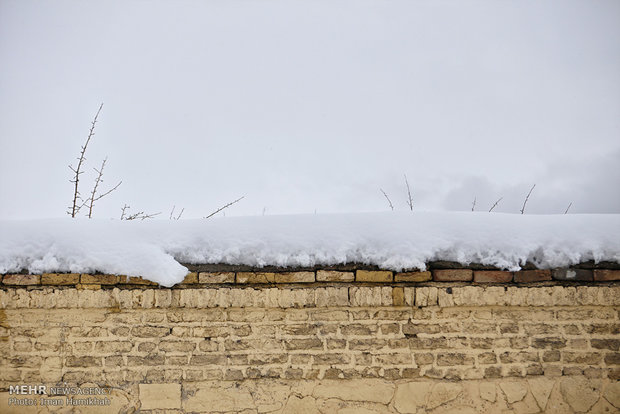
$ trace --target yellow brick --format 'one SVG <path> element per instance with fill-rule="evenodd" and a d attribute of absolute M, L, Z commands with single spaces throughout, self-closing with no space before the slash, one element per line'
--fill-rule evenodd
<path fill-rule="evenodd" d="M 393 275 L 391 271 L 376 271 L 356 270 L 356 281 L 361 282 L 391 282 L 393 279 Z"/>
<path fill-rule="evenodd" d="M 421 282 L 430 281 L 432 278 L 430 271 L 422 271 L 420 272 L 404 272 L 395 274 L 395 282 Z"/>
<path fill-rule="evenodd" d="M 103 274 L 101 275 L 81 274 L 81 284 L 90 284 L 109 285 L 118 283 L 119 277 L 116 275 Z"/>
<path fill-rule="evenodd" d="M 80 274 L 64 274 L 48 273 L 44 273 L 41 277 L 41 284 L 46 285 L 74 285 L 80 283 Z"/>

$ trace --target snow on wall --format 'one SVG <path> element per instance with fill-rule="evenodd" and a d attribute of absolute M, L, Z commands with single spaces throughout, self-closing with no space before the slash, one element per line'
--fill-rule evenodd
<path fill-rule="evenodd" d="M 527 260 L 542 268 L 563 267 L 590 260 L 620 262 L 620 215 L 573 214 L 561 215 L 520 215 L 493 213 L 388 212 L 382 213 L 240 217 L 172 221 L 162 220 L 133 221 L 70 219 L 19 221 L 0 221 L 0 273 L 18 272 L 25 268 L 32 273 L 55 272 L 87 273 L 96 271 L 113 274 L 139 275 L 165 286 L 170 286 L 183 280 L 188 270 L 179 262 L 241 264 L 259 267 L 267 265 L 284 266 L 303 266 L 363 263 L 397 271 L 416 268 L 424 270 L 428 261 L 443 260 L 491 265 L 510 270 L 518 270 Z"/>

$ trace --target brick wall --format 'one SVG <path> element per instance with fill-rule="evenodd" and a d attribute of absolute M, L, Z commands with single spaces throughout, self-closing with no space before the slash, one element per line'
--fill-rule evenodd
<path fill-rule="evenodd" d="M 612 269 L 580 269 L 532 270 L 513 273 L 494 270 L 452 269 L 399 273 L 379 270 L 347 269 L 258 272 L 232 269 L 190 273 L 183 284 L 166 289 L 141 279 L 121 276 L 73 274 L 3 275 L 0 297 L 0 412 L 35 412 L 42 407 L 9 406 L 10 387 L 20 384 L 52 386 L 65 383 L 75 387 L 96 387 L 108 389 L 109 406 L 79 406 L 80 412 L 230 412 L 453 413 L 617 412 L 620 408 L 620 284 L 620 271 Z M 48 394 L 48 399 L 66 400 Z M 51 411 L 70 408 L 65 405 Z"/>

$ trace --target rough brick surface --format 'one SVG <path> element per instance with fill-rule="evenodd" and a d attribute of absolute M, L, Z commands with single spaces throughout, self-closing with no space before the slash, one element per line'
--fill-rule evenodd
<path fill-rule="evenodd" d="M 523 271 L 518 271 L 514 273 L 514 281 L 518 283 L 526 283 L 546 281 L 552 280 L 551 270 L 521 270 Z"/>
<path fill-rule="evenodd" d="M 473 271 L 473 281 L 476 283 L 507 283 L 512 281 L 513 277 L 513 273 L 506 271 L 479 271 L 475 270 L 477 271 Z"/>
<path fill-rule="evenodd" d="M 106 274 L 98 275 L 85 274 L 81 274 L 80 282 L 83 284 L 111 285 L 119 283 L 119 276 Z"/>
<path fill-rule="evenodd" d="M 552 272 L 552 277 L 554 280 L 577 281 L 593 281 L 593 274 L 592 270 L 582 269 L 554 269 Z"/>
<path fill-rule="evenodd" d="M 41 285 L 74 285 L 80 283 L 80 274 L 64 274 L 46 273 L 41 275 Z"/>
<path fill-rule="evenodd" d="M 393 273 L 389 271 L 377 271 L 357 270 L 355 276 L 355 280 L 359 282 L 391 282 L 393 279 Z"/>
<path fill-rule="evenodd" d="M 40 275 L 34 275 L 12 274 L 7 274 L 2 278 L 2 283 L 6 285 L 35 285 L 40 283 Z"/>
<path fill-rule="evenodd" d="M 198 275 L 198 279 L 199 283 L 204 284 L 235 283 L 235 272 L 219 272 L 215 273 L 207 272 L 200 272 Z"/>
<path fill-rule="evenodd" d="M 615 281 L 620 280 L 620 270 L 600 270 L 596 269 L 598 270 L 594 270 L 594 280 L 599 281 Z"/>
<path fill-rule="evenodd" d="M 318 270 L 316 276 L 316 280 L 322 282 L 351 282 L 354 280 L 355 276 L 353 272 L 334 271 L 324 270 Z"/>
<path fill-rule="evenodd" d="M 472 270 L 468 269 L 442 269 L 438 270 L 433 270 L 432 272 L 434 281 L 443 281 L 441 282 L 450 281 L 471 281 L 473 278 L 473 274 Z"/>
<path fill-rule="evenodd" d="M 430 271 L 422 271 L 420 272 L 403 272 L 395 274 L 394 279 L 397 282 L 422 282 L 429 281 L 433 278 Z"/>

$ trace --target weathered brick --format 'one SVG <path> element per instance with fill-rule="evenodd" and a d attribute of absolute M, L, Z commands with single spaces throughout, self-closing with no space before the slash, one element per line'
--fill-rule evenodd
<path fill-rule="evenodd" d="M 507 283 L 512 281 L 513 276 L 513 272 L 503 271 L 473 271 L 473 281 L 476 283 Z"/>
<path fill-rule="evenodd" d="M 406 304 L 405 301 L 404 288 L 400 287 L 394 287 L 392 290 L 392 295 L 393 305 L 396 306 L 403 306 Z"/>
<path fill-rule="evenodd" d="M 165 327 L 138 326 L 133 328 L 132 329 L 132 335 L 140 338 L 157 337 L 163 337 L 169 335 L 171 332 L 171 328 Z"/>
<path fill-rule="evenodd" d="M 472 270 L 468 269 L 441 269 L 439 270 L 433 270 L 432 273 L 434 281 L 448 282 L 449 281 L 471 281 L 473 278 L 473 274 Z"/>
<path fill-rule="evenodd" d="M 537 348 L 543 348 L 558 349 L 566 347 L 566 339 L 558 337 L 550 337 L 546 338 L 532 338 L 532 347 Z"/>
<path fill-rule="evenodd" d="M 227 363 L 227 357 L 224 355 L 193 355 L 190 360 L 190 364 L 195 366 L 202 365 L 218 365 L 225 366 Z"/>
<path fill-rule="evenodd" d="M 357 324 L 353 324 L 349 325 L 341 326 L 341 331 L 343 335 L 348 336 L 355 336 L 360 335 L 367 336 L 374 335 L 377 331 L 377 325 Z"/>
<path fill-rule="evenodd" d="M 136 285 L 145 285 L 154 286 L 158 285 L 157 283 L 143 278 L 139 276 L 119 276 L 119 283 L 124 283 Z"/>
<path fill-rule="evenodd" d="M 281 327 L 282 333 L 289 335 L 315 335 L 318 329 L 316 325 L 307 325 L 285 325 Z"/>
<path fill-rule="evenodd" d="M 522 270 L 514 273 L 514 281 L 518 283 L 529 283 L 534 282 L 547 281 L 552 280 L 551 271 L 549 270 Z"/>
<path fill-rule="evenodd" d="M 323 354 L 313 355 L 314 364 L 319 365 L 334 365 L 341 364 L 339 365 L 349 364 L 351 360 L 351 356 L 344 354 L 328 354 L 327 353 Z"/>
<path fill-rule="evenodd" d="M 80 278 L 80 282 L 83 284 L 111 285 L 117 284 L 119 280 L 119 276 L 115 275 L 105 274 L 98 274 L 94 275 L 88 274 L 81 274 Z"/>
<path fill-rule="evenodd" d="M 318 270 L 316 276 L 316 280 L 324 282 L 326 281 L 333 282 L 352 282 L 354 279 L 354 272 L 331 271 L 323 270 Z"/>
<path fill-rule="evenodd" d="M 620 365 L 620 353 L 614 352 L 616 353 L 609 353 L 605 355 L 605 363 L 608 365 Z"/>
<path fill-rule="evenodd" d="M 420 333 L 432 334 L 439 333 L 441 330 L 439 325 L 435 324 L 426 324 L 410 323 L 406 323 L 402 327 L 403 334 L 408 335 L 416 335 Z"/>
<path fill-rule="evenodd" d="M 41 284 L 46 285 L 58 285 L 56 286 L 65 285 L 74 285 L 80 283 L 80 274 L 74 273 L 70 274 L 45 273 L 41 275 Z"/>
<path fill-rule="evenodd" d="M 161 341 L 158 346 L 161 351 L 168 352 L 190 352 L 196 350 L 196 343 L 191 342 L 179 341 Z"/>
<path fill-rule="evenodd" d="M 261 284 L 270 283 L 275 283 L 275 273 L 269 272 L 237 272 L 236 277 L 236 283 L 257 283 Z"/>
<path fill-rule="evenodd" d="M 133 343 L 128 341 L 122 341 L 118 342 L 114 341 L 102 341 L 95 344 L 95 351 L 105 353 L 123 353 L 131 351 L 133 347 Z"/>
<path fill-rule="evenodd" d="M 486 364 L 484 365 L 492 364 L 496 364 L 497 362 L 497 357 L 495 353 L 491 352 L 484 352 L 486 353 L 479 354 L 477 357 L 480 364 Z"/>
<path fill-rule="evenodd" d="M 315 281 L 315 276 L 314 272 L 303 271 L 305 272 L 295 272 L 275 273 L 275 283 L 310 283 Z"/>
<path fill-rule="evenodd" d="M 615 351 L 618 351 L 620 348 L 620 340 L 618 339 L 590 339 L 591 346 L 594 348 L 599 349 L 607 349 Z"/>
<path fill-rule="evenodd" d="M 433 278 L 430 271 L 420 271 L 418 272 L 399 272 L 394 275 L 394 280 L 397 282 L 424 282 L 429 281 Z"/>
<path fill-rule="evenodd" d="M 389 271 L 378 271 L 356 270 L 355 280 L 358 282 L 373 282 L 377 283 L 382 282 L 391 282 L 393 279 L 393 273 Z"/>
<path fill-rule="evenodd" d="M 413 362 L 413 355 L 410 353 L 397 353 L 393 354 L 380 354 L 374 356 L 375 364 L 380 366 L 391 365 L 411 365 Z"/>
<path fill-rule="evenodd" d="M 620 280 L 620 270 L 607 270 L 595 269 L 594 272 L 594 280 L 597 281 L 615 281 Z"/>
<path fill-rule="evenodd" d="M 151 355 L 146 357 L 140 356 L 127 356 L 127 366 L 161 366 L 165 364 L 165 357 L 162 355 Z"/>
<path fill-rule="evenodd" d="M 600 364 L 604 356 L 600 353 L 590 352 L 579 352 L 581 353 L 573 352 L 563 352 L 562 354 L 563 362 L 567 363 L 586 364 L 591 365 Z"/>
<path fill-rule="evenodd" d="M 307 339 L 293 339 L 285 340 L 284 344 L 287 350 L 300 350 L 319 349 L 323 349 L 323 343 L 320 339 L 316 338 L 309 338 Z"/>
<path fill-rule="evenodd" d="M 235 272 L 200 272 L 198 275 L 198 282 L 202 284 L 206 284 L 235 283 Z"/>
<path fill-rule="evenodd" d="M 552 278 L 556 280 L 571 281 L 593 281 L 593 273 L 591 270 L 583 269 L 554 269 L 552 272 Z"/>
<path fill-rule="evenodd" d="M 72 356 L 66 358 L 65 365 L 69 367 L 100 367 L 102 364 L 102 360 L 100 357 L 86 356 L 77 357 Z"/>
<path fill-rule="evenodd" d="M 448 353 L 446 354 L 441 354 L 437 356 L 437 365 L 440 366 L 463 365 L 474 365 L 474 357 L 460 353 Z"/>
<path fill-rule="evenodd" d="M 40 284 L 41 280 L 41 275 L 21 274 L 7 274 L 2 278 L 2 283 L 6 285 L 36 285 Z"/>

